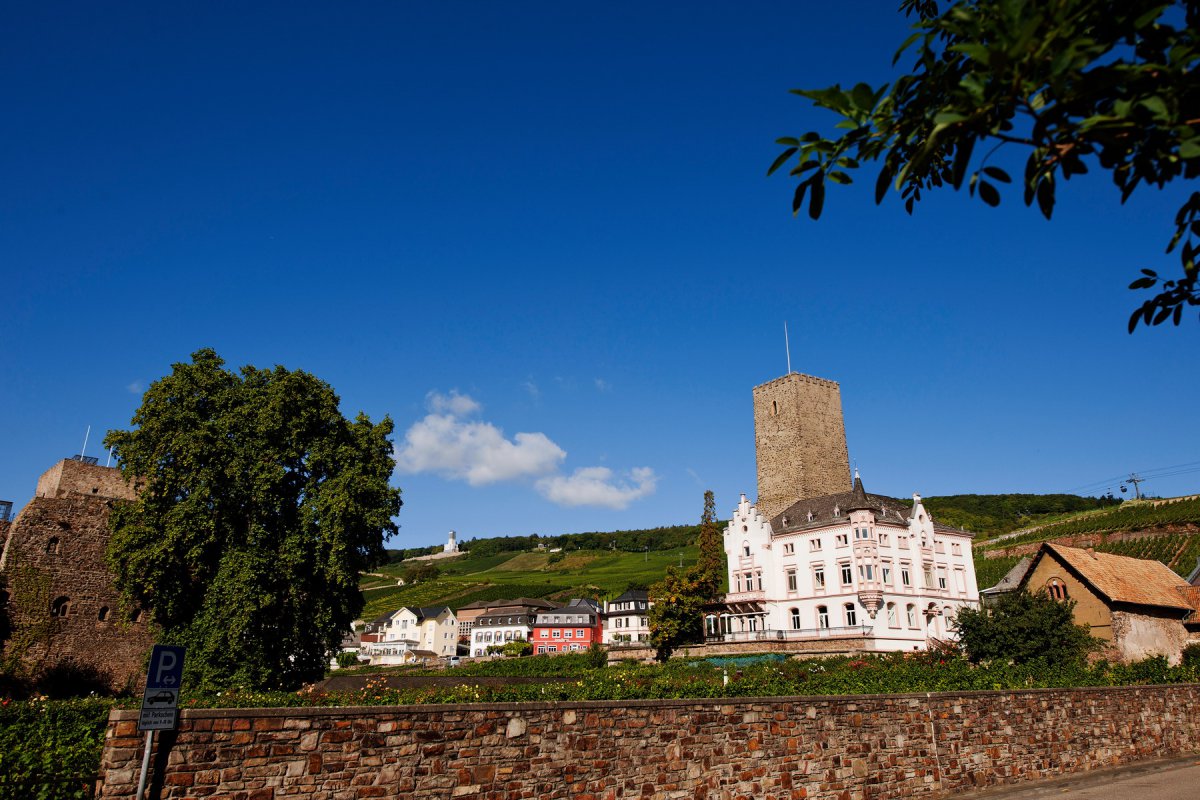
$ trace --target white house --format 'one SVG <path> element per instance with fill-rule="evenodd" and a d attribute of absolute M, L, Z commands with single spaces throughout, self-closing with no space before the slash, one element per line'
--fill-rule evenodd
<path fill-rule="evenodd" d="M 604 615 L 603 643 L 607 646 L 650 642 L 650 630 L 648 619 L 650 604 L 648 592 L 644 590 L 629 590 L 605 604 Z"/>
<path fill-rule="evenodd" d="M 457 650 L 458 626 L 453 611 L 447 607 L 402 607 L 390 615 L 373 621 L 374 634 L 371 641 L 364 635 L 361 655 L 369 657 L 372 664 L 391 665 L 433 660 L 455 655 Z"/>
<path fill-rule="evenodd" d="M 529 598 L 519 598 L 515 600 L 494 601 L 475 621 L 471 629 L 470 652 L 472 657 L 486 656 L 489 646 L 500 646 L 513 641 L 529 641 L 538 612 L 547 609 L 554 608 L 555 604 L 545 600 Z"/>
<path fill-rule="evenodd" d="M 954 638 L 950 625 L 959 608 L 978 605 L 979 596 L 971 553 L 971 533 L 935 523 L 915 493 L 911 509 L 896 499 L 866 493 L 856 473 L 852 491 L 797 501 L 772 520 L 765 519 L 743 495 L 723 535 L 730 580 L 724 611 L 706 616 L 706 631 L 710 638 L 727 640 L 783 639 L 796 640 L 844 637 L 863 639 L 866 650 L 883 651 L 925 649 L 931 641 Z"/>

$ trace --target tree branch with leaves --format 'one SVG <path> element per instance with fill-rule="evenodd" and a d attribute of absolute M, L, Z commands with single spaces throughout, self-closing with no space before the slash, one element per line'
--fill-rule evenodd
<path fill-rule="evenodd" d="M 900 9 L 917 21 L 892 62 L 912 58 L 911 69 L 891 84 L 792 90 L 840 116 L 834 138 L 815 132 L 777 140 L 784 148 L 767 172 L 772 175 L 794 161 L 789 174 L 798 181 L 793 197 L 793 214 L 804 208 L 814 221 L 822 215 L 827 184 L 851 184 L 851 173 L 867 162 L 879 162 L 874 197 L 879 204 L 891 189 L 899 193 L 910 215 L 926 192 L 947 186 L 963 188 L 991 207 L 1001 203 L 1000 184 L 1012 184 L 1012 176 L 989 160 L 1004 146 L 1027 150 L 1021 183 L 1025 205 L 1035 205 L 1048 220 L 1052 217 L 1059 185 L 1089 171 L 1089 163 L 1108 171 L 1123 203 L 1143 184 L 1161 189 L 1176 179 L 1191 180 L 1200 175 L 1200 85 L 1194 73 L 1200 57 L 1200 0 L 957 0 L 942 7 L 936 0 L 904 0 Z M 1129 328 L 1181 321 L 1185 308 L 1200 305 L 1196 259 L 1200 254 L 1200 192 L 1192 192 L 1179 210 L 1167 252 L 1178 252 L 1183 271 L 1169 279 L 1148 268 L 1129 288 L 1158 291 L 1131 314 Z M 985 142 L 994 145 L 976 161 L 976 146 Z"/>

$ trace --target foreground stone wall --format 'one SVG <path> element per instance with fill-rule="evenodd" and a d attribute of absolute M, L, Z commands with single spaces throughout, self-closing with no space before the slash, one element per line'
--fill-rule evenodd
<path fill-rule="evenodd" d="M 579 798 L 583 800 L 638 798 L 865 800 L 935 796 L 1200 751 L 1200 721 L 1190 710 L 1200 705 L 1200 684 L 1185 686 L 881 696 L 776 698 L 354 708 L 184 711 L 180 732 L 161 737 L 155 756 L 151 797 L 261 800 L 294 797 L 335 800 L 366 798 Z M 135 711 L 113 711 L 102 766 L 102 798 L 127 798 L 135 792 L 141 754 Z"/>

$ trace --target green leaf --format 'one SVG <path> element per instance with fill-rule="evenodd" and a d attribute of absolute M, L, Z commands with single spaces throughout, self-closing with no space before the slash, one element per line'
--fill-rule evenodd
<path fill-rule="evenodd" d="M 1036 192 L 1036 197 L 1039 208 L 1046 219 L 1050 219 L 1052 215 L 1055 202 L 1055 187 L 1053 181 L 1049 178 L 1045 178 L 1037 185 Z"/>
<path fill-rule="evenodd" d="M 819 173 L 813 177 L 808 213 L 810 218 L 814 220 L 818 220 L 822 212 L 825 194 L 824 181 Z"/>
<path fill-rule="evenodd" d="M 888 169 L 885 167 L 880 170 L 875 187 L 875 201 L 877 205 L 881 203 L 888 190 L 891 179 L 891 175 Z"/>
<path fill-rule="evenodd" d="M 789 147 L 778 156 L 771 165 L 767 172 L 768 177 L 773 174 L 797 152 L 798 147 Z"/>
<path fill-rule="evenodd" d="M 1004 183 L 1011 183 L 1011 178 L 1005 171 L 998 168 L 989 166 L 982 169 L 983 173 L 997 181 Z"/>
<path fill-rule="evenodd" d="M 1200 157 L 1200 137 L 1192 137 L 1194 138 L 1185 139 L 1180 142 L 1178 153 L 1181 158 L 1190 159 Z"/>
<path fill-rule="evenodd" d="M 875 101 L 874 89 L 866 83 L 859 83 L 850 91 L 850 97 L 855 107 L 863 111 L 870 111 L 874 107 Z"/>
<path fill-rule="evenodd" d="M 950 51 L 961 53 L 985 66 L 989 66 L 991 59 L 991 53 L 989 49 L 986 45 L 975 42 L 964 42 L 966 43 L 954 44 L 947 48 Z"/>
<path fill-rule="evenodd" d="M 981 180 L 978 184 L 978 191 L 981 199 L 990 206 L 994 207 L 999 205 L 1001 199 L 998 190 L 990 183 Z"/>
<path fill-rule="evenodd" d="M 839 171 L 831 171 L 827 176 L 829 180 L 840 185 L 852 184 L 852 180 L 847 173 Z"/>
<path fill-rule="evenodd" d="M 1155 95 L 1138 101 L 1137 105 L 1141 106 L 1152 113 L 1158 119 L 1165 120 L 1169 118 L 1169 112 L 1166 104 L 1160 96 Z"/>
<path fill-rule="evenodd" d="M 1152 287 L 1157 283 L 1156 279 L 1147 277 L 1142 277 L 1130 283 L 1128 289 L 1142 289 Z"/>
<path fill-rule="evenodd" d="M 933 124 L 938 127 L 945 127 L 950 125 L 967 119 L 968 116 L 956 111 L 942 111 L 933 117 Z"/>

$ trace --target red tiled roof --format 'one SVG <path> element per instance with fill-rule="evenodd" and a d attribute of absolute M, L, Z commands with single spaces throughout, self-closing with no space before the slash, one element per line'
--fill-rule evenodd
<path fill-rule="evenodd" d="M 1186 581 L 1160 562 L 1045 543 L 1042 551 L 1052 553 L 1111 602 L 1190 610 L 1195 608 L 1178 590 L 1188 586 Z"/>

